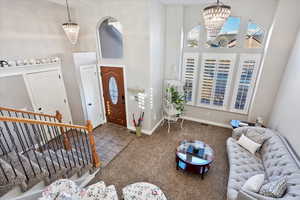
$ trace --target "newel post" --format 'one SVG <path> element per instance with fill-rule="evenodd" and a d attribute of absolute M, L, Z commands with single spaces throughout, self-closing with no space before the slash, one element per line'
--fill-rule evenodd
<path fill-rule="evenodd" d="M 66 150 L 70 150 L 71 149 L 71 145 L 69 140 L 63 128 L 64 127 L 60 127 L 60 130 L 63 137 L 63 141 L 64 147 Z M 58 111 L 56 111 L 56 116 L 55 116 L 58 122 L 61 123 L 62 123 L 62 114 Z"/>
<path fill-rule="evenodd" d="M 88 134 L 90 142 L 92 157 L 94 167 L 96 167 L 96 168 L 100 167 L 100 159 L 98 153 L 97 154 L 95 140 L 93 133 L 93 128 L 92 124 L 90 120 L 88 120 L 87 123 L 86 127 L 87 127 Z"/>

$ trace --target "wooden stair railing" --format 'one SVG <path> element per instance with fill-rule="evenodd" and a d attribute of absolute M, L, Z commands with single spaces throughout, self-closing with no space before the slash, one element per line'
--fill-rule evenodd
<path fill-rule="evenodd" d="M 57 110 L 55 115 L 40 113 L 29 111 L 18 109 L 13 108 L 3 107 L 0 106 L 0 115 L 5 116 L 20 118 L 25 118 L 39 120 L 41 121 L 56 122 L 62 123 L 63 116 L 62 115 L 59 111 L 58 112 Z M 65 134 L 64 129 L 62 128 L 60 128 L 60 130 L 63 136 L 63 140 L 65 149 L 70 150 L 71 148 L 70 142 Z M 4 111 L 8 113 L 6 113 L 2 112 Z"/>
<path fill-rule="evenodd" d="M 15 129 L 19 127 L 16 124 L 16 123 L 20 124 L 21 130 L 25 129 L 26 129 L 26 125 L 30 124 L 31 125 L 45 126 L 47 127 L 49 131 L 54 129 L 55 131 L 55 127 L 60 128 L 62 134 L 64 139 L 67 138 L 68 140 L 68 144 L 71 146 L 72 143 L 70 137 L 69 132 L 75 131 L 78 130 L 76 133 L 74 138 L 73 132 L 72 135 L 74 144 L 74 141 L 76 146 L 76 134 L 78 139 L 78 133 L 82 133 L 87 135 L 89 139 L 89 150 L 91 150 L 91 154 L 92 162 L 93 166 L 97 168 L 100 167 L 100 159 L 96 149 L 95 139 L 93 133 L 93 127 L 91 121 L 87 121 L 87 122 L 86 126 L 81 126 L 77 125 L 67 124 L 59 122 L 54 122 L 42 121 L 34 119 L 19 118 L 15 117 L 0 116 L 0 122 L 4 122 L 5 123 L 9 122 L 13 124 L 15 128 Z M 57 117 L 58 121 L 61 120 L 61 116 L 58 111 L 55 117 Z M 46 131 L 42 126 L 41 131 L 45 134 Z M 31 113 L 33 112 L 23 111 L 26 113 Z M 24 127 L 23 129 L 22 128 L 22 123 Z M 45 116 L 45 113 L 41 115 Z M 10 109 L 11 111 L 14 109 Z M 6 124 L 6 128 L 8 127 Z M 2 108 L 1 106 L 0 111 Z M 82 155 L 82 152 L 78 152 L 81 153 Z"/>
<path fill-rule="evenodd" d="M 40 113 L 29 111 L 18 109 L 13 108 L 3 107 L 0 106 L 0 113 L 1 111 L 3 116 L 3 111 L 6 111 L 10 117 L 14 117 L 14 116 L 18 118 L 19 117 L 32 119 L 31 118 L 38 120 L 42 120 L 47 121 L 53 119 L 54 120 L 58 120 L 57 117 L 57 112 L 60 113 L 57 110 L 56 115 L 53 115 Z M 45 118 L 42 118 L 43 117 Z M 47 119 L 48 117 L 48 120 Z"/>

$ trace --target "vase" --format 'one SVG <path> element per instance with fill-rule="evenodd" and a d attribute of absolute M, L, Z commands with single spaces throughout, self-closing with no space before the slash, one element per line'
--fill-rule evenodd
<path fill-rule="evenodd" d="M 142 127 L 141 126 L 137 126 L 136 129 L 136 136 L 140 137 L 141 135 L 141 131 Z"/>

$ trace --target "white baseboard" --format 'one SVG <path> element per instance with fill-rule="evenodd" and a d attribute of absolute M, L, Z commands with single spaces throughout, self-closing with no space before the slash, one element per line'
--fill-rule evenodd
<path fill-rule="evenodd" d="M 150 130 L 146 130 L 148 129 L 144 130 L 146 129 L 142 129 L 142 133 L 146 135 L 152 135 L 164 119 L 163 117 L 162 119 L 158 121 L 158 123 Z M 135 127 L 131 126 L 127 126 L 127 129 L 134 131 L 135 131 Z"/>
<path fill-rule="evenodd" d="M 232 129 L 232 127 L 228 124 L 219 123 L 206 120 L 204 120 L 196 118 L 184 116 L 183 118 L 186 120 L 188 120 L 201 123 L 210 125 L 215 126 L 226 128 L 228 128 Z"/>

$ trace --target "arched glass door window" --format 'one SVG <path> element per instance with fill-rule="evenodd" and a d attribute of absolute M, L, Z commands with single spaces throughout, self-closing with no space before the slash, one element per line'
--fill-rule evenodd
<path fill-rule="evenodd" d="M 197 26 L 196 26 L 190 30 L 187 34 L 187 46 L 189 47 L 198 48 L 200 44 L 200 34 L 201 26 L 199 25 Z"/>
<path fill-rule="evenodd" d="M 248 25 L 247 32 L 245 40 L 245 48 L 262 48 L 265 35 L 265 31 L 258 25 L 255 23 L 251 21 L 249 21 Z"/>
<path fill-rule="evenodd" d="M 232 48 L 236 46 L 237 42 L 237 37 L 239 33 L 240 25 L 241 21 L 240 18 L 236 17 L 229 17 L 223 26 L 221 30 L 216 37 L 207 41 L 207 47 L 224 48 Z"/>
<path fill-rule="evenodd" d="M 117 20 L 111 17 L 108 18 L 102 22 L 98 29 L 100 44 L 102 58 L 122 58 L 123 56 L 123 34 L 122 27 L 121 23 Z"/>

